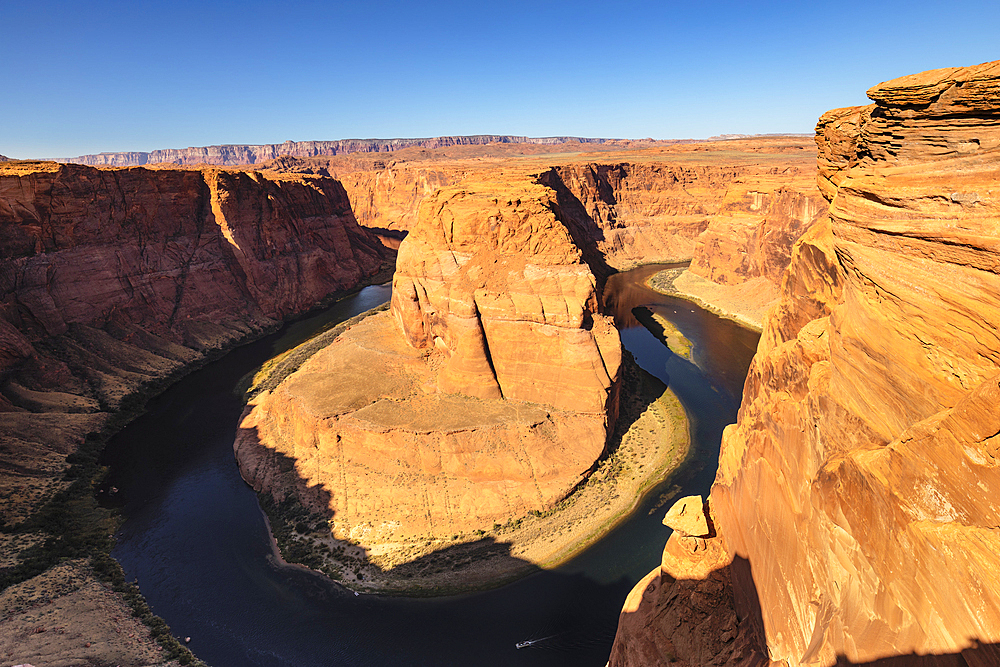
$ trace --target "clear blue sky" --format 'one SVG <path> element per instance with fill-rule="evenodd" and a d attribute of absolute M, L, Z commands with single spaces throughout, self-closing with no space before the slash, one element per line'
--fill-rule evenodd
<path fill-rule="evenodd" d="M 52 2 L 44 0 L 0 0 L 0 154 L 16 157 L 65 157 L 104 151 L 145 150 L 230 143 L 278 143 L 282 141 L 491 133 L 537 136 L 565 135 L 636 138 L 698 138 L 723 133 L 811 132 L 819 114 L 831 108 L 866 103 L 865 90 L 881 81 L 928 69 L 1000 60 L 1000 2 L 851 0 L 780 2 L 479 1 L 465 2 L 225 2 L 209 0 Z"/>

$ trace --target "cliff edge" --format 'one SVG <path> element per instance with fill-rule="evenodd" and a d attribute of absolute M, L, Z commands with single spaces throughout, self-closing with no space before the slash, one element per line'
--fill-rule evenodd
<path fill-rule="evenodd" d="M 733 564 L 727 567 L 740 617 L 755 625 L 771 660 L 779 664 L 857 664 L 892 658 L 891 664 L 997 665 L 1000 636 L 1000 531 L 998 436 L 1000 429 L 1000 261 L 996 222 L 1000 214 L 1000 61 L 972 67 L 935 70 L 882 83 L 868 91 L 874 105 L 830 111 L 817 124 L 821 189 L 831 201 L 829 219 L 809 230 L 794 248 L 778 306 L 769 317 L 746 384 L 738 422 L 726 430 L 710 504 L 712 519 Z M 632 660 L 612 664 L 650 664 Z"/>

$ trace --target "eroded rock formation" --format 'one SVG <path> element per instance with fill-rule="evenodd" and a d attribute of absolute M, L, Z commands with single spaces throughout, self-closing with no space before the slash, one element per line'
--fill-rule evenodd
<path fill-rule="evenodd" d="M 868 91 L 874 105 L 825 113 L 817 127 L 821 189 L 831 201 L 829 220 L 812 228 L 795 246 L 778 307 L 769 318 L 747 381 L 738 424 L 727 428 L 711 502 L 714 524 L 733 558 L 746 560 L 750 575 L 732 583 L 737 607 L 758 601 L 767 650 L 781 664 L 834 664 L 839 658 L 854 664 L 892 657 L 941 656 L 942 664 L 997 665 L 1000 636 L 1000 587 L 996 555 L 1000 550 L 1000 480 L 996 443 L 1000 426 L 1000 278 L 996 221 L 1000 215 L 1000 61 L 973 67 L 936 70 L 883 83 Z"/>
<path fill-rule="evenodd" d="M 220 348 L 272 326 L 285 317 L 318 304 L 331 293 L 351 287 L 380 269 L 387 251 L 354 221 L 344 190 L 333 179 L 215 170 L 105 170 L 52 163 L 16 162 L 0 167 L 0 356 L 0 409 L 8 411 L 2 422 L 3 460 L 24 474 L 4 475 L 2 485 L 15 501 L 5 504 L 5 521 L 14 521 L 47 496 L 26 491 L 66 466 L 64 459 L 86 433 L 96 430 L 125 397 Z"/>
<path fill-rule="evenodd" d="M 614 324 L 600 313 L 597 281 L 561 216 L 554 192 L 526 174 L 501 181 L 485 181 L 441 189 L 421 203 L 419 222 L 401 246 L 393 283 L 392 312 L 374 315 L 349 329 L 278 385 L 259 394 L 245 412 L 235 447 L 245 479 L 280 499 L 292 494 L 312 509 L 330 516 L 335 536 L 376 548 L 394 540 L 448 535 L 492 527 L 533 510 L 549 509 L 581 481 L 602 452 L 615 415 L 621 348 Z"/>
<path fill-rule="evenodd" d="M 554 192 L 538 183 L 487 181 L 439 191 L 423 203 L 422 210 L 435 221 L 416 228 L 401 248 L 393 284 L 393 312 L 413 347 L 442 347 L 449 357 L 441 372 L 441 390 L 488 398 L 500 397 L 542 403 L 577 412 L 604 413 L 620 359 L 620 344 L 611 319 L 600 315 L 597 281 L 560 214 Z"/>
<path fill-rule="evenodd" d="M 616 667 L 641 667 L 657 665 L 675 665 L 679 667 L 761 667 L 769 662 L 763 651 L 762 631 L 757 610 L 737 609 L 733 602 L 734 586 L 740 586 L 741 568 L 733 566 L 733 556 L 727 549 L 725 540 L 714 530 L 698 496 L 679 499 L 669 510 L 663 522 L 673 530 L 662 555 L 660 567 L 653 570 L 632 589 L 624 604 L 609 664 Z"/>
<path fill-rule="evenodd" d="M 621 270 L 643 263 L 691 260 L 691 268 L 673 282 L 671 290 L 760 328 L 763 315 L 774 303 L 792 245 L 815 221 L 824 217 L 827 205 L 816 186 L 815 148 L 802 137 L 778 137 L 745 141 L 681 144 L 665 147 L 633 147 L 613 153 L 560 156 L 522 155 L 501 160 L 408 149 L 386 158 L 350 157 L 275 160 L 271 168 L 334 175 L 343 182 L 359 220 L 393 248 L 415 223 L 421 201 L 440 187 L 485 179 L 502 179 L 501 174 L 516 164 L 538 169 L 543 183 L 556 191 L 561 209 L 574 220 L 591 256 L 587 258 Z"/>

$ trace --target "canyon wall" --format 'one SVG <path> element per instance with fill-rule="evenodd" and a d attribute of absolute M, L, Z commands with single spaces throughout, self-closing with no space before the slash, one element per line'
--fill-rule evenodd
<path fill-rule="evenodd" d="M 898 664 L 992 665 L 1000 662 L 1000 585 L 996 555 L 1000 550 L 1000 474 L 997 462 L 1000 425 L 1000 244 L 997 239 L 1000 199 L 1000 61 L 973 67 L 936 70 L 879 84 L 870 90 L 871 106 L 830 111 L 817 124 L 821 189 L 831 201 L 829 220 L 812 228 L 795 246 L 779 304 L 768 321 L 745 387 L 738 423 L 725 431 L 717 480 L 711 494 L 711 516 L 726 551 L 737 610 L 758 608 L 760 629 L 771 659 L 781 664 L 865 663 L 898 655 Z"/>
<path fill-rule="evenodd" d="M 436 148 L 448 146 L 483 145 L 494 143 L 535 144 L 549 145 L 571 142 L 600 144 L 612 140 L 593 138 L 563 137 L 536 138 L 506 135 L 474 135 L 408 139 L 350 139 L 331 141 L 287 141 L 280 144 L 250 145 L 222 145 L 176 149 L 164 149 L 151 151 L 113 152 L 67 158 L 63 162 L 100 166 L 125 167 L 161 163 L 172 163 L 180 165 L 207 165 L 230 166 L 258 164 L 284 156 L 299 157 L 329 156 L 359 152 L 389 152 L 410 147 Z"/>
<path fill-rule="evenodd" d="M 827 204 L 816 187 L 814 153 L 795 137 L 770 142 L 760 141 L 737 145 L 705 143 L 695 144 L 701 153 L 680 150 L 688 145 L 674 146 L 675 162 L 651 150 L 626 152 L 608 162 L 587 161 L 602 156 L 555 157 L 546 164 L 544 156 L 530 156 L 533 162 L 542 182 L 560 194 L 560 207 L 582 222 L 603 262 L 618 270 L 644 263 L 692 260 L 691 275 L 698 279 L 728 286 L 748 284 L 768 303 L 774 300 L 793 242 L 826 211 Z M 321 160 L 281 160 L 272 164 L 276 169 L 332 174 L 344 184 L 360 223 L 392 239 L 393 246 L 415 224 L 420 202 L 438 188 L 484 178 L 501 179 L 515 161 L 490 167 L 484 160 L 405 157 L 401 154 L 391 161 Z"/>
<path fill-rule="evenodd" d="M 583 260 L 586 242 L 573 240 L 575 225 L 566 223 L 554 192 L 539 183 L 506 180 L 464 184 L 459 188 L 440 190 L 423 203 L 421 211 L 435 223 L 417 226 L 401 247 L 393 284 L 392 310 L 411 345 L 420 348 L 435 346 L 444 349 L 450 356 L 442 372 L 442 389 L 487 398 L 500 397 L 544 403 L 579 412 L 604 413 L 619 361 L 621 348 L 612 322 L 600 313 L 598 284 L 591 267 Z"/>
<path fill-rule="evenodd" d="M 601 314 L 598 283 L 561 212 L 554 192 L 526 174 L 444 188 L 423 200 L 417 223 L 400 247 L 390 312 L 370 316 L 331 341 L 290 374 L 262 388 L 245 411 L 235 448 L 243 476 L 256 488 L 282 499 L 293 496 L 311 509 L 329 516 L 334 535 L 382 552 L 405 542 L 486 530 L 532 511 L 549 510 L 582 481 L 604 448 L 617 411 L 617 382 L 622 352 L 612 320 Z"/>
<path fill-rule="evenodd" d="M 393 231 L 400 238 L 404 237 L 406 232 L 416 225 L 421 201 L 438 189 L 462 181 L 465 175 L 447 167 L 437 168 L 413 169 L 391 165 L 377 169 L 352 171 L 337 176 L 347 192 L 359 223 L 371 229 Z"/>
<path fill-rule="evenodd" d="M 65 456 L 129 396 L 212 352 L 277 324 L 281 319 L 313 307 L 338 290 L 349 289 L 380 269 L 388 251 L 354 221 L 344 189 L 333 179 L 217 170 L 99 170 L 85 166 L 19 162 L 0 165 L 0 394 L 2 458 L 8 471 L 0 485 L 12 498 L 4 507 L 4 522 L 15 522 L 45 499 L 47 493 L 30 489 L 47 487 L 50 473 L 65 468 Z"/>
<path fill-rule="evenodd" d="M 598 246 L 611 266 L 624 268 L 644 263 L 692 259 L 691 271 L 721 284 L 734 284 L 762 276 L 778 284 L 792 243 L 826 207 L 812 181 L 814 170 L 791 164 L 771 165 L 765 164 L 723 166 L 719 165 L 636 163 L 568 165 L 554 169 L 557 177 L 580 202 L 600 231 Z"/>

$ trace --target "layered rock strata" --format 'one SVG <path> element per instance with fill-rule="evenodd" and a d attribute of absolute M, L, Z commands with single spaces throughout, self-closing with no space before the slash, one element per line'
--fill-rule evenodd
<path fill-rule="evenodd" d="M 581 227 L 601 262 L 623 270 L 641 263 L 691 260 L 691 270 L 674 282 L 674 292 L 761 327 L 762 316 L 774 304 L 792 245 L 813 223 L 825 215 L 827 203 L 817 188 L 815 161 L 806 161 L 815 150 L 805 151 L 805 140 L 788 137 L 771 141 L 725 142 L 673 146 L 670 158 L 650 148 L 567 158 L 522 155 L 517 160 L 539 162 L 543 182 L 558 193 L 561 208 L 571 217 L 584 223 Z M 281 160 L 274 167 L 335 174 L 344 184 L 360 222 L 379 234 L 385 243 L 394 248 L 416 221 L 420 203 L 438 188 L 484 178 L 496 178 L 515 161 L 490 167 L 487 160 L 453 159 L 432 154 L 408 156 L 405 150 L 390 160 Z"/>
<path fill-rule="evenodd" d="M 610 140 L 595 138 L 563 137 L 536 138 L 506 135 L 473 135 L 407 139 L 352 139 L 329 141 L 287 141 L 280 144 L 250 145 L 222 145 L 176 149 L 164 149 L 147 152 L 138 151 L 104 153 L 67 158 L 64 162 L 100 166 L 126 167 L 162 163 L 172 163 L 180 165 L 205 165 L 234 166 L 258 164 L 284 156 L 297 157 L 329 156 L 359 152 L 390 152 L 409 147 L 435 148 L 447 146 L 484 145 L 496 143 L 533 144 L 590 143 L 599 144 Z"/>
<path fill-rule="evenodd" d="M 13 473 L 2 477 L 4 490 L 15 501 L 5 504 L 4 521 L 15 521 L 47 496 L 33 488 L 67 465 L 64 460 L 86 433 L 97 430 L 124 398 L 216 350 L 276 324 L 280 319 L 314 306 L 338 290 L 347 289 L 379 270 L 387 251 L 354 221 L 344 190 L 332 179 L 223 171 L 131 170 L 101 171 L 83 166 L 20 162 L 0 167 L 0 370 L 0 409 L 7 411 L 0 427 L 4 462 Z"/>
<path fill-rule="evenodd" d="M 349 329 L 278 385 L 259 394 L 247 407 L 235 446 L 243 475 L 254 487 L 282 499 L 291 495 L 313 510 L 329 516 L 334 536 L 378 550 L 390 543 L 487 529 L 533 510 L 547 510 L 579 484 L 602 453 L 617 407 L 616 387 L 622 352 L 616 329 L 600 312 L 597 282 L 564 222 L 553 192 L 527 176 L 513 181 L 488 181 L 441 189 L 421 203 L 420 220 L 400 247 L 390 313 L 375 314 Z"/>
<path fill-rule="evenodd" d="M 735 166 L 633 163 L 569 165 L 555 169 L 558 178 L 581 204 L 600 231 L 598 246 L 610 265 L 621 269 L 643 263 L 692 259 L 692 271 L 719 284 L 732 284 L 762 276 L 778 284 L 791 244 L 827 208 L 812 182 L 814 170 L 787 165 L 739 165 Z"/>
<path fill-rule="evenodd" d="M 159 645 L 122 597 L 112 592 L 90 565 L 101 562 L 100 577 L 108 577 L 110 515 L 96 507 L 93 490 L 100 439 L 90 439 L 119 426 L 144 397 L 212 353 L 277 325 L 280 319 L 309 308 L 377 273 L 388 253 L 375 238 L 356 224 L 343 189 L 333 179 L 225 171 L 105 170 L 48 163 L 18 162 L 0 165 L 0 413 L 0 520 L 5 530 L 0 545 L 0 580 L 10 585 L 0 598 L 4 655 L 39 664 L 121 663 L 140 664 L 162 661 L 164 645 Z"/>
<path fill-rule="evenodd" d="M 996 221 L 1000 215 L 1000 61 L 973 67 L 936 70 L 880 84 L 869 91 L 873 106 L 831 111 L 817 125 L 822 190 L 831 200 L 829 221 L 815 227 L 795 246 L 779 306 L 769 319 L 746 384 L 738 424 L 727 429 L 711 501 L 716 528 L 733 556 L 746 559 L 751 576 L 733 584 L 736 606 L 759 602 L 768 653 L 780 664 L 866 663 L 899 655 L 900 665 L 937 656 L 941 664 L 997 664 L 1000 638 L 1000 583 L 998 579 L 1000 473 L 996 464 L 1000 397 L 1000 283 Z"/>

